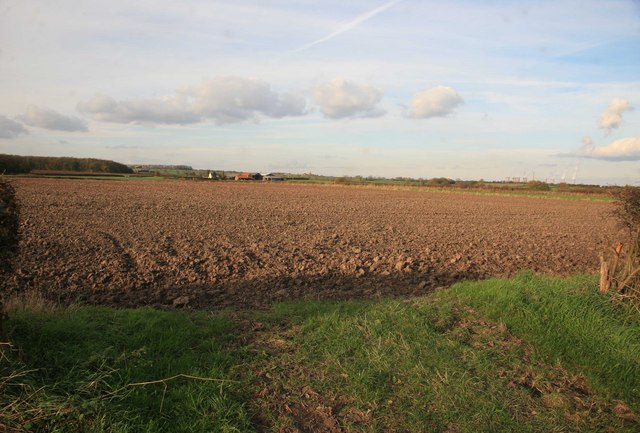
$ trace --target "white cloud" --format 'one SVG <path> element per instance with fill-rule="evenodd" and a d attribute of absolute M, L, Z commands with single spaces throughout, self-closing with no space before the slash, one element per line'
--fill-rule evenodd
<path fill-rule="evenodd" d="M 314 98 L 316 102 L 320 107 L 321 112 L 328 118 L 336 119 L 354 117 L 378 117 L 384 115 L 386 111 L 377 105 L 382 97 L 382 92 L 374 87 L 369 85 L 361 85 L 347 81 L 343 79 L 335 79 L 329 82 L 317 85 L 314 90 Z"/>
<path fill-rule="evenodd" d="M 261 117 L 280 118 L 288 116 L 298 116 L 306 113 L 306 101 L 303 97 L 288 93 L 279 94 L 271 89 L 270 84 L 257 80 L 238 77 L 221 77 L 206 81 L 196 87 L 180 89 L 173 96 L 151 99 L 133 99 L 118 101 L 106 95 L 97 95 L 87 101 L 78 103 L 78 110 L 89 113 L 97 120 L 118 123 L 188 124 L 211 120 L 218 124 L 233 123 L 250 120 L 257 121 Z"/>
<path fill-rule="evenodd" d="M 22 134 L 28 134 L 28 131 L 20 123 L 6 117 L 7 116 L 0 115 L 0 138 L 14 138 Z"/>
<path fill-rule="evenodd" d="M 193 112 L 184 98 L 175 97 L 151 99 L 132 99 L 121 101 L 117 101 L 111 97 L 104 95 L 96 95 L 87 101 L 78 103 L 77 107 L 78 111 L 89 113 L 96 120 L 115 123 L 134 123 L 181 124 L 195 123 L 201 120 L 200 116 Z"/>
<path fill-rule="evenodd" d="M 599 122 L 599 127 L 608 130 L 609 132 L 613 129 L 618 128 L 622 122 L 622 113 L 626 111 L 632 111 L 634 108 L 628 100 L 618 98 L 614 98 L 611 102 L 608 108 L 601 116 Z"/>
<path fill-rule="evenodd" d="M 629 137 L 614 141 L 606 146 L 596 147 L 591 142 L 585 144 L 578 153 L 578 155 L 589 158 L 616 161 L 633 161 L 640 160 L 640 137 Z"/>
<path fill-rule="evenodd" d="M 410 116 L 416 118 L 444 117 L 451 113 L 457 106 L 463 103 L 463 100 L 454 89 L 444 86 L 438 86 L 418 92 L 412 99 L 411 104 Z"/>
<path fill-rule="evenodd" d="M 279 94 L 271 89 L 269 84 L 259 80 L 234 77 L 222 77 L 205 82 L 199 87 L 182 91 L 189 99 L 193 99 L 193 110 L 202 117 L 212 119 L 219 123 L 232 123 L 247 120 L 257 120 L 258 115 L 274 118 L 280 118 L 288 116 L 298 116 L 306 113 L 306 102 L 303 97 L 289 93 Z"/>
<path fill-rule="evenodd" d="M 86 122 L 78 117 L 66 116 L 50 109 L 38 107 L 34 105 L 29 105 L 23 115 L 17 116 L 17 118 L 25 124 L 31 126 L 53 130 L 66 131 L 80 131 L 84 132 L 88 131 Z"/>

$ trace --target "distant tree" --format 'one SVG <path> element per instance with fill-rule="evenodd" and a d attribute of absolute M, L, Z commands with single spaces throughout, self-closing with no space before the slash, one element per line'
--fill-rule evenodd
<path fill-rule="evenodd" d="M 28 173 L 33 170 L 79 171 L 86 172 L 133 173 L 131 168 L 123 164 L 114 161 L 89 158 L 51 157 L 27 156 L 0 154 L 0 172 L 5 170 L 9 174 L 13 174 Z"/>
<path fill-rule="evenodd" d="M 441 177 L 439 178 L 432 178 L 427 181 L 427 185 L 432 186 L 447 186 L 455 184 L 454 180 L 447 178 Z"/>
<path fill-rule="evenodd" d="M 464 188 L 462 189 L 471 188 L 478 188 L 482 186 L 484 184 L 482 184 L 478 181 L 472 180 L 468 181 L 464 181 L 460 180 L 455 182 L 455 186 L 458 188 Z"/>

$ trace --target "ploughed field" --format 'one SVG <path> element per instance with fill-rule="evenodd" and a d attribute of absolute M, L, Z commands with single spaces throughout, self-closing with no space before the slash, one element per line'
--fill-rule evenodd
<path fill-rule="evenodd" d="M 119 306 L 145 305 L 194 308 L 263 307 L 276 300 L 303 298 L 344 298 L 420 294 L 461 279 L 512 275 L 522 269 L 561 275 L 579 272 L 595 272 L 598 268 L 598 254 L 615 232 L 610 203 L 471 194 L 405 191 L 334 186 L 293 185 L 284 183 L 232 183 L 180 181 L 135 181 L 38 179 L 12 180 L 21 206 L 20 249 L 13 274 L 0 283 L 6 291 L 36 290 L 53 299 Z"/>

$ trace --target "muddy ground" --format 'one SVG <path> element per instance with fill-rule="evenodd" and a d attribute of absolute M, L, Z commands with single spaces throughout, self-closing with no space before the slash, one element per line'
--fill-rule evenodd
<path fill-rule="evenodd" d="M 12 180 L 21 206 L 20 243 L 14 274 L 0 283 L 5 291 L 37 290 L 47 297 L 66 302 L 79 300 L 87 303 L 129 307 L 144 305 L 187 308 L 265 307 L 276 300 L 304 298 L 344 298 L 420 294 L 461 279 L 511 275 L 523 269 L 559 275 L 598 270 L 598 253 L 616 231 L 610 203 L 455 193 L 419 192 L 337 186 L 294 185 L 283 183 L 232 183 L 181 181 L 24 179 Z"/>

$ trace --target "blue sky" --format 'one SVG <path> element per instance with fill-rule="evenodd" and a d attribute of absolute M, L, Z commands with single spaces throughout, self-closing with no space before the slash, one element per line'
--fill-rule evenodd
<path fill-rule="evenodd" d="M 448 1 L 181 1 L 1 1 L 0 6 L 0 153 L 108 158 L 127 163 L 188 164 L 198 168 L 303 172 L 321 174 L 502 179 L 512 176 L 570 180 L 576 170 L 578 182 L 640 184 L 640 1 Z"/>

